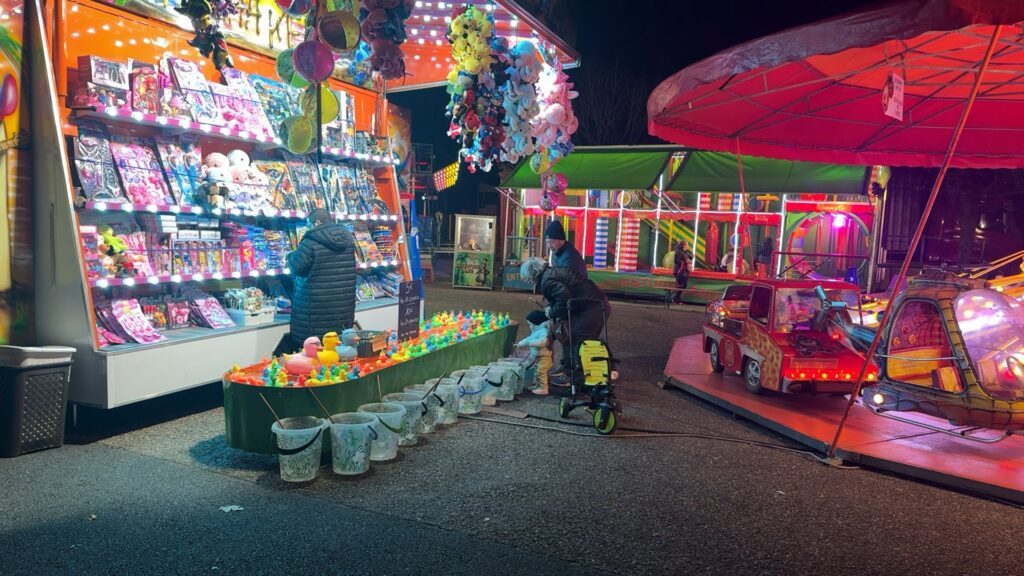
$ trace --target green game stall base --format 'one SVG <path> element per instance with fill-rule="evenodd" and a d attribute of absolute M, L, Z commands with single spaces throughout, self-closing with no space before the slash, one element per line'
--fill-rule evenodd
<path fill-rule="evenodd" d="M 310 389 L 332 414 L 355 411 L 360 405 L 378 401 L 377 377 L 379 376 L 381 393 L 401 392 L 405 386 L 422 383 L 450 372 L 475 365 L 483 365 L 511 354 L 516 340 L 517 324 L 513 323 L 494 331 L 383 369 L 356 380 L 310 388 L 300 387 L 264 387 L 233 383 L 224 378 L 224 408 L 227 445 L 233 448 L 267 454 L 276 453 L 271 427 L 275 419 L 260 397 L 260 392 L 273 407 L 279 417 L 310 416 L 325 417 L 323 410 L 317 405 Z M 325 435 L 323 451 L 330 451 L 329 435 Z"/>

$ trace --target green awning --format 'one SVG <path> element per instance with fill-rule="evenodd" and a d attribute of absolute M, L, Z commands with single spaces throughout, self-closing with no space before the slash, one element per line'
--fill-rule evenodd
<path fill-rule="evenodd" d="M 571 189 L 602 189 L 646 190 L 651 188 L 665 169 L 669 158 L 673 152 L 681 150 L 677 147 L 627 147 L 591 148 L 579 147 L 555 165 L 554 172 L 564 174 Z M 504 188 L 540 188 L 539 176 L 530 168 L 528 158 L 518 164 L 500 186 Z"/>
<path fill-rule="evenodd" d="M 838 165 L 809 162 L 798 162 L 750 156 L 742 156 L 744 190 L 748 193 L 776 193 L 865 194 L 869 169 L 863 166 Z M 665 189 L 678 192 L 741 192 L 739 169 L 736 155 L 726 153 L 702 151 L 693 151 L 687 155 L 683 165 Z"/>

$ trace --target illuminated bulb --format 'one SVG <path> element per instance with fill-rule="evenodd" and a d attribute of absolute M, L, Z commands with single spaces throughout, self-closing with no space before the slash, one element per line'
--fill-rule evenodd
<path fill-rule="evenodd" d="M 192 276 L 192 280 L 196 281 L 200 281 L 204 279 L 204 275 L 202 274 L 195 274 Z"/>
<path fill-rule="evenodd" d="M 118 40 L 116 41 L 115 42 L 115 46 L 118 47 L 123 47 L 123 42 L 119 40 Z"/>
<path fill-rule="evenodd" d="M 415 3 L 415 7 L 420 8 L 424 7 L 423 6 L 423 2 L 419 0 L 417 0 Z"/>
<path fill-rule="evenodd" d="M 430 32 L 430 36 L 432 37 L 436 37 L 437 35 L 437 31 L 435 30 L 431 30 Z"/>
<path fill-rule="evenodd" d="M 867 379 L 871 381 L 875 380 L 876 376 L 877 375 L 873 372 L 872 372 L 867 375 Z"/>
<path fill-rule="evenodd" d="M 876 405 L 880 405 L 884 403 L 884 396 L 880 393 L 875 393 L 872 398 L 872 400 Z"/>
<path fill-rule="evenodd" d="M 158 116 L 156 119 L 157 123 L 162 125 L 166 125 L 168 123 L 168 119 L 166 117 L 162 116 Z"/>
<path fill-rule="evenodd" d="M 220 280 L 223 278 L 223 274 L 219 272 L 212 274 L 212 278 L 217 279 L 215 280 Z"/>
<path fill-rule="evenodd" d="M 254 277 L 258 277 L 260 276 L 260 272 L 258 270 L 254 270 L 250 272 L 250 276 Z"/>
<path fill-rule="evenodd" d="M 423 17 L 423 21 L 426 22 L 430 22 L 431 20 L 431 16 L 429 15 L 424 15 Z"/>
<path fill-rule="evenodd" d="M 91 34 L 95 34 L 95 29 L 90 27 L 90 28 L 87 29 L 87 33 Z"/>
<path fill-rule="evenodd" d="M 219 208 L 215 208 L 211 210 L 213 214 L 218 216 L 222 214 L 222 210 Z"/>
<path fill-rule="evenodd" d="M 147 279 L 149 284 L 153 285 L 157 285 L 160 281 L 159 277 L 155 276 L 151 276 Z"/>
<path fill-rule="evenodd" d="M 200 214 L 204 211 L 202 207 L 195 206 L 191 208 L 191 212 L 196 214 Z"/>
<path fill-rule="evenodd" d="M 290 268 L 284 268 L 282 271 L 283 274 L 290 274 Z"/>
<path fill-rule="evenodd" d="M 450 24 L 452 22 L 452 18 L 449 16 L 445 16 L 444 20 L 445 22 Z"/>
<path fill-rule="evenodd" d="M 235 271 L 231 273 L 231 276 L 236 279 L 241 277 L 241 273 L 237 271 Z"/>
<path fill-rule="evenodd" d="M 110 116 L 116 116 L 118 113 L 118 109 L 115 107 L 106 107 L 104 111 Z"/>
<path fill-rule="evenodd" d="M 98 202 L 94 204 L 94 208 L 99 211 L 106 211 L 107 207 L 106 203 L 100 202 Z"/>
<path fill-rule="evenodd" d="M 416 41 L 420 44 L 423 45 L 425 42 L 423 38 L 420 38 Z"/>
<path fill-rule="evenodd" d="M 207 133 L 211 132 L 212 128 L 211 126 L 206 124 L 202 124 L 201 126 L 200 124 L 200 130 Z"/>
<path fill-rule="evenodd" d="M 413 35 L 417 35 L 419 34 L 419 30 L 415 28 L 411 28 L 409 32 Z"/>
<path fill-rule="evenodd" d="M 148 212 L 155 213 L 157 212 L 157 206 L 152 204 L 150 204 L 145 206 L 145 208 Z"/>
<path fill-rule="evenodd" d="M 181 283 L 182 281 L 182 276 L 177 274 L 175 274 L 171 276 L 171 281 L 175 283 Z"/>
<path fill-rule="evenodd" d="M 108 24 L 104 24 L 101 28 L 105 31 L 109 31 L 111 29 L 109 25 Z"/>
<path fill-rule="evenodd" d="M 105 288 L 109 286 L 109 281 L 105 279 L 101 279 L 96 281 L 96 286 L 100 287 L 101 288 Z"/>
<path fill-rule="evenodd" d="M 134 286 L 136 281 L 132 278 L 125 278 L 122 283 L 126 286 Z"/>
<path fill-rule="evenodd" d="M 437 40 L 435 40 L 435 45 L 440 46 L 442 45 L 442 41 L 439 39 Z"/>
<path fill-rule="evenodd" d="M 124 203 L 123 205 L 122 203 L 122 207 L 125 212 L 130 212 L 134 211 L 134 207 L 132 204 L 128 203 Z"/>
<path fill-rule="evenodd" d="M 130 39 L 129 42 L 129 44 L 134 46 L 135 44 L 136 46 L 137 42 L 135 39 Z"/>
<path fill-rule="evenodd" d="M 176 206 L 170 206 L 169 210 L 173 213 L 180 213 L 181 210 L 180 207 L 175 205 Z"/>
<path fill-rule="evenodd" d="M 179 122 L 180 127 L 184 129 L 188 129 L 191 125 L 191 123 L 192 123 L 190 119 L 180 119 Z"/>

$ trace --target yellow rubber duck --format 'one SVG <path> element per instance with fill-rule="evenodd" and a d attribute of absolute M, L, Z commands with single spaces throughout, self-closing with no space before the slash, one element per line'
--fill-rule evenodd
<path fill-rule="evenodd" d="M 341 343 L 337 332 L 328 332 L 322 339 L 322 343 L 323 349 L 319 351 L 317 355 L 320 364 L 329 367 L 339 363 L 339 356 L 335 349 Z"/>

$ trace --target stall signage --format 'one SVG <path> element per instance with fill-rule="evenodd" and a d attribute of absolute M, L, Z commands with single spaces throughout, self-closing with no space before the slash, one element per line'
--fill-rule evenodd
<path fill-rule="evenodd" d="M 904 80 L 902 75 L 890 70 L 887 77 L 882 93 L 882 102 L 884 114 L 899 121 L 903 121 L 904 103 Z"/>
<path fill-rule="evenodd" d="M 421 284 L 419 279 L 400 283 L 399 287 L 398 326 L 398 340 L 402 342 L 418 338 L 420 325 Z"/>

